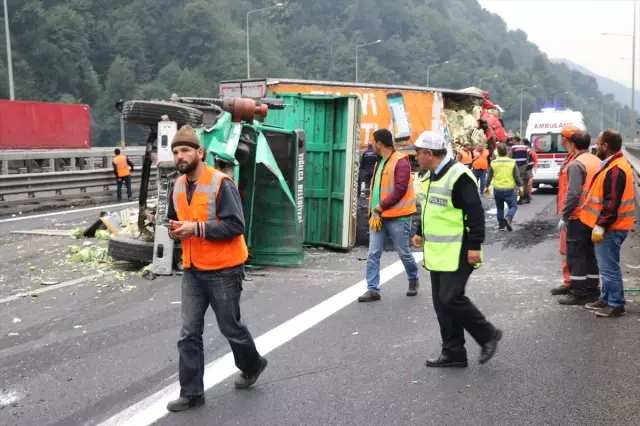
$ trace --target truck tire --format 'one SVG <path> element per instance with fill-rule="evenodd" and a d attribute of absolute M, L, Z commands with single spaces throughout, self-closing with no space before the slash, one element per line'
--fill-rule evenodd
<path fill-rule="evenodd" d="M 154 126 L 161 120 L 162 115 L 168 115 L 170 121 L 174 121 L 178 124 L 178 128 L 187 125 L 194 127 L 200 126 L 203 122 L 203 112 L 197 109 L 186 106 L 157 101 L 148 101 L 134 100 L 123 103 L 122 115 L 124 122 Z"/>
<path fill-rule="evenodd" d="M 125 261 L 129 262 L 137 266 L 143 267 L 153 262 L 153 242 L 149 242 L 125 236 L 114 236 L 109 240 L 108 249 L 108 254 L 116 260 Z M 173 266 L 174 270 L 183 271 L 181 246 L 179 243 L 174 245 L 174 255 Z"/>

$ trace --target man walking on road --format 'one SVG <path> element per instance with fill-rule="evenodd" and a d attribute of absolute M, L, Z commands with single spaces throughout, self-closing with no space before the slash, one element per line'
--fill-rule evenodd
<path fill-rule="evenodd" d="M 132 197 L 131 178 L 131 174 L 134 170 L 134 166 L 128 157 L 122 155 L 120 149 L 116 148 L 114 152 L 115 156 L 113 160 L 113 168 L 117 181 L 117 201 L 121 201 L 122 195 L 122 187 L 123 183 L 126 185 L 128 201 L 131 201 Z"/>
<path fill-rule="evenodd" d="M 484 193 L 486 187 L 486 183 L 487 171 L 489 167 L 489 152 L 483 145 L 479 145 L 473 152 L 473 159 L 472 168 L 474 176 L 478 179 L 479 185 L 480 193 Z"/>
<path fill-rule="evenodd" d="M 511 148 L 511 156 L 516 163 L 523 183 L 523 193 L 520 200 L 519 199 L 518 204 L 530 203 L 531 199 L 530 195 L 531 189 L 529 185 L 532 176 L 531 171 L 533 167 L 533 160 L 530 148 L 522 143 L 519 139 Z"/>
<path fill-rule="evenodd" d="M 591 239 L 591 229 L 580 221 L 579 217 L 593 178 L 600 168 L 601 160 L 588 151 L 592 136 L 587 131 L 578 131 L 571 136 L 565 145 L 566 149 L 572 154 L 573 160 L 567 167 L 563 168 L 559 176 L 560 186 L 566 189 L 561 210 L 561 217 L 558 227 L 566 230 L 566 250 L 568 267 L 570 274 L 570 294 L 558 300 L 561 305 L 583 305 L 597 300 L 599 293 L 598 285 L 599 279 L 599 272 L 595 255 L 594 245 Z"/>
<path fill-rule="evenodd" d="M 468 168 L 448 157 L 444 139 L 439 133 L 428 131 L 422 134 L 415 143 L 416 157 L 421 167 L 428 170 L 421 184 L 425 196 L 422 205 L 422 220 L 413 241 L 414 247 L 424 247 L 424 265 L 430 272 L 433 300 L 443 342 L 440 356 L 426 361 L 428 367 L 468 367 L 464 333 L 465 329 L 482 347 L 480 363 L 484 364 L 493 357 L 503 333 L 486 320 L 484 316 L 465 294 L 466 283 L 474 269 L 480 267 L 482 260 L 481 246 L 485 237 L 484 213 L 475 178 Z"/>
<path fill-rule="evenodd" d="M 591 229 L 591 239 L 595 245 L 595 252 L 602 281 L 602 289 L 599 301 L 585 305 L 595 311 L 596 315 L 603 317 L 615 317 L 625 314 L 625 301 L 622 275 L 620 267 L 620 257 L 621 247 L 634 225 L 635 220 L 634 213 L 635 206 L 633 173 L 630 165 L 621 152 L 622 140 L 620 133 L 614 130 L 606 130 L 597 139 L 597 155 L 602 160 L 601 168 L 594 177 L 579 218 L 582 223 Z"/>
<path fill-rule="evenodd" d="M 248 252 L 244 237 L 244 217 L 239 193 L 233 181 L 225 174 L 203 163 L 203 150 L 195 133 L 190 126 L 184 126 L 176 134 L 172 142 L 172 149 L 177 169 L 184 174 L 175 182 L 168 213 L 171 229 L 170 236 L 182 242 L 184 273 L 182 283 L 182 328 L 178 342 L 179 364 L 180 397 L 167 405 L 168 411 L 180 411 L 204 404 L 204 352 L 203 343 L 204 317 L 209 306 L 213 308 L 220 331 L 230 343 L 236 366 L 241 372 L 235 379 L 235 388 L 246 388 L 254 384 L 267 365 L 267 360 L 259 355 L 249 330 L 240 320 L 240 299 L 244 274 L 244 264 L 248 257 Z"/>
<path fill-rule="evenodd" d="M 359 302 L 368 302 L 380 300 L 380 261 L 386 236 L 390 237 L 403 264 L 406 272 L 409 284 L 407 296 L 414 296 L 418 293 L 419 283 L 418 267 L 411 251 L 410 243 L 412 227 L 412 216 L 416 211 L 413 180 L 410 161 L 406 154 L 402 154 L 394 150 L 393 137 L 390 131 L 386 129 L 379 129 L 374 134 L 374 149 L 380 159 L 375 165 L 369 200 L 369 209 L 370 223 L 377 223 L 381 227 L 373 226 L 369 234 L 369 249 L 366 270 L 367 291 L 358 298 Z"/>
<path fill-rule="evenodd" d="M 498 145 L 496 159 L 490 164 L 485 195 L 489 195 L 489 187 L 493 181 L 493 189 L 497 212 L 497 218 L 499 226 L 499 230 L 504 231 L 505 227 L 510 233 L 513 229 L 512 222 L 517 211 L 517 204 L 516 191 L 523 191 L 517 188 L 522 187 L 522 182 L 519 171 L 514 160 L 507 156 L 508 150 L 507 146 L 502 143 Z M 504 214 L 504 205 L 507 204 L 508 210 L 506 217 Z"/>

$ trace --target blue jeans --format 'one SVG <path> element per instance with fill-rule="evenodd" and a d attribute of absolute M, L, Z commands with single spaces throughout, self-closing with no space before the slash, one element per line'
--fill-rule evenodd
<path fill-rule="evenodd" d="M 409 283 L 419 283 L 418 267 L 411 250 L 410 243 L 412 224 L 412 220 L 383 219 L 383 226 L 381 232 L 376 232 L 370 229 L 369 238 L 369 250 L 366 269 L 367 290 L 380 293 L 380 261 L 387 234 L 393 242 L 396 250 L 404 266 Z"/>
<path fill-rule="evenodd" d="M 179 359 L 179 379 L 182 396 L 194 396 L 204 394 L 203 374 L 205 365 L 204 360 L 203 335 L 205 313 L 210 305 L 213 309 L 221 334 L 228 340 L 233 353 L 236 367 L 241 371 L 253 374 L 261 368 L 261 358 L 257 351 L 251 334 L 241 320 L 239 303 L 242 290 L 242 280 L 244 276 L 244 267 L 242 266 L 215 271 L 200 271 L 185 268 L 182 283 L 182 327 L 178 343 Z"/>
<path fill-rule="evenodd" d="M 494 198 L 496 203 L 498 224 L 501 229 L 505 227 L 504 212 L 504 204 L 507 203 L 508 209 L 507 216 L 513 219 L 517 211 L 517 200 L 516 193 L 514 189 L 505 190 L 501 189 L 494 189 Z"/>
<path fill-rule="evenodd" d="M 473 172 L 474 176 L 478 179 L 480 185 L 479 188 L 480 193 L 484 192 L 486 186 L 486 182 L 487 170 L 474 169 Z"/>
<path fill-rule="evenodd" d="M 604 242 L 595 245 L 595 253 L 601 277 L 601 294 L 600 298 L 606 303 L 611 306 L 617 307 L 625 305 L 625 301 L 622 275 L 620 265 L 620 255 L 621 247 L 628 235 L 628 231 L 607 231 L 604 235 Z"/>

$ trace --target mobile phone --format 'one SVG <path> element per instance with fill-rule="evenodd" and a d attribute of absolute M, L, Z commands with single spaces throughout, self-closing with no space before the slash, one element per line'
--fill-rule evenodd
<path fill-rule="evenodd" d="M 394 139 L 399 142 L 406 141 L 410 139 L 412 132 L 402 93 L 397 92 L 387 94 L 387 102 L 391 112 L 392 118 Z"/>

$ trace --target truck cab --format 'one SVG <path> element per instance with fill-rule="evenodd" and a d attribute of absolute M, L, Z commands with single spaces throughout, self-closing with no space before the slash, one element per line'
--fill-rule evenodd
<path fill-rule="evenodd" d="M 532 149 L 536 152 L 538 159 L 538 168 L 533 174 L 533 187 L 538 188 L 542 185 L 549 185 L 557 189 L 559 182 L 559 171 L 568 154 L 562 144 L 562 138 L 560 133 L 564 125 L 573 124 L 582 130 L 586 130 L 585 120 L 581 112 L 563 108 L 547 108 L 531 114 L 528 121 L 525 137 L 531 142 Z"/>

